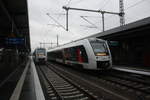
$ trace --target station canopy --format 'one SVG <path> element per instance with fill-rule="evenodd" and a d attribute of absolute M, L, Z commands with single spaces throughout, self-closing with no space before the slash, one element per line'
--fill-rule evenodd
<path fill-rule="evenodd" d="M 12 48 L 12 49 L 16 48 L 21 51 L 30 51 L 30 43 L 29 28 L 28 11 L 27 4 L 27 0 L 0 0 L 0 32 L 0 48 Z"/>
<path fill-rule="evenodd" d="M 108 39 L 108 40 L 114 38 L 123 38 L 127 37 L 125 38 L 132 37 L 143 36 L 148 37 L 150 34 L 149 35 L 150 27 L 150 17 L 149 17 L 142 19 L 132 23 L 130 23 L 120 27 L 120 26 L 106 31 L 95 34 L 85 38 L 95 37 L 99 38 Z"/>

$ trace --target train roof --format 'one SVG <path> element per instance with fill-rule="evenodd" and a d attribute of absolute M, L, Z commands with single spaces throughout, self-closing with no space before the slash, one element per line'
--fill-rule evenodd
<path fill-rule="evenodd" d="M 36 48 L 34 51 L 34 52 L 38 50 L 46 50 L 46 48 Z"/>
<path fill-rule="evenodd" d="M 97 40 L 106 41 L 98 38 L 83 38 L 85 39 L 80 39 L 67 43 L 54 48 L 48 50 L 48 52 L 51 51 L 56 50 L 60 50 L 60 49 L 74 46 L 80 43 L 82 44 L 84 41 L 95 40 Z"/>
<path fill-rule="evenodd" d="M 42 50 L 40 49 L 46 50 L 46 48 L 37 48 L 34 50 Z"/>

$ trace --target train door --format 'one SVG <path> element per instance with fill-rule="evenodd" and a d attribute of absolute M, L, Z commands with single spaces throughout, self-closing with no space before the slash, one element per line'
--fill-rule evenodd
<path fill-rule="evenodd" d="M 83 61 L 82 54 L 81 56 L 82 53 L 79 47 L 77 49 L 77 56 L 78 62 L 82 63 Z"/>
<path fill-rule="evenodd" d="M 88 61 L 87 53 L 86 52 L 84 46 L 78 46 L 77 49 L 77 57 L 79 62 L 82 63 L 87 63 Z"/>

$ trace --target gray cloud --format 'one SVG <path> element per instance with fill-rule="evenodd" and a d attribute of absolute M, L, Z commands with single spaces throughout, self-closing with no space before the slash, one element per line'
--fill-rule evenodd
<path fill-rule="evenodd" d="M 37 48 L 35 47 L 39 46 L 39 42 L 56 42 L 56 35 L 59 35 L 59 40 L 60 44 L 61 44 L 87 36 L 96 33 L 101 32 L 102 28 L 101 17 L 101 15 L 97 13 L 84 12 L 78 11 L 69 11 L 69 30 L 71 31 L 66 32 L 65 30 L 60 27 L 55 27 L 51 25 L 46 25 L 49 24 L 56 24 L 53 20 L 46 15 L 46 13 L 48 13 L 53 17 L 60 23 L 65 26 L 65 16 L 63 15 L 60 16 L 55 14 L 65 13 L 65 10 L 62 9 L 62 6 L 67 5 L 69 1 L 70 1 L 69 5 L 67 6 L 80 8 L 95 9 L 99 9 L 116 12 L 119 12 L 119 0 L 71 0 L 28 0 L 29 10 L 30 29 L 31 43 L 32 49 Z M 146 17 L 150 16 L 150 1 L 148 0 L 124 0 L 126 23 L 129 23 Z M 105 15 L 105 28 L 106 30 L 119 26 L 119 16 Z M 91 24 L 89 24 L 82 19 L 81 20 L 80 16 L 97 16 L 95 17 L 89 17 L 88 20 L 90 21 L 97 26 L 98 26 L 98 29 L 92 28 L 83 27 L 83 25 L 89 26 Z M 51 45 L 47 45 L 48 48 Z"/>

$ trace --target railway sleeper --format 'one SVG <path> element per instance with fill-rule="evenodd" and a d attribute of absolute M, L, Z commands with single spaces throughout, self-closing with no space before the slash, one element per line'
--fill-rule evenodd
<path fill-rule="evenodd" d="M 58 90 L 62 90 L 71 89 L 75 88 L 72 86 L 68 86 L 70 87 L 65 87 L 55 88 Z"/>
<path fill-rule="evenodd" d="M 62 97 L 65 99 L 71 100 L 72 99 L 80 99 L 85 97 L 84 94 L 78 94 L 76 95 L 64 96 Z"/>
<path fill-rule="evenodd" d="M 51 97 L 50 100 L 58 100 L 58 98 L 56 97 Z"/>
<path fill-rule="evenodd" d="M 81 92 L 79 91 L 73 91 L 75 92 L 71 92 L 59 93 L 63 96 L 72 95 L 81 94 Z"/>
<path fill-rule="evenodd" d="M 75 88 L 67 90 L 59 90 L 60 93 L 70 92 L 77 91 L 77 89 Z"/>
<path fill-rule="evenodd" d="M 50 89 L 50 92 L 48 89 L 47 93 L 49 94 L 55 92 L 51 90 Z"/>
<path fill-rule="evenodd" d="M 54 85 L 55 88 L 61 88 L 70 87 L 72 85 L 68 84 L 65 84 L 67 85 L 55 85 L 57 86 Z"/>

